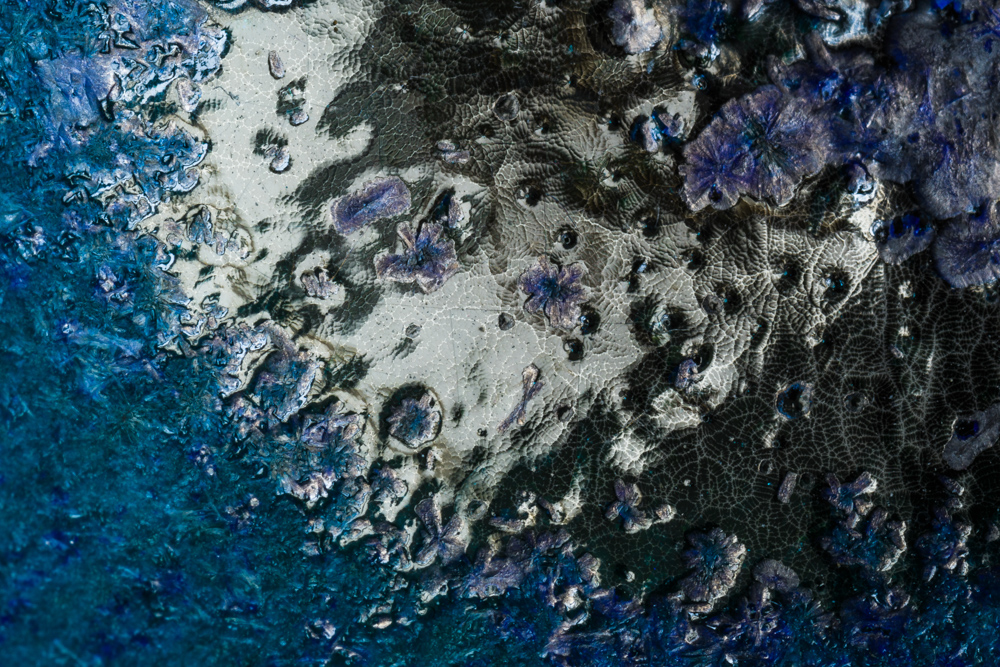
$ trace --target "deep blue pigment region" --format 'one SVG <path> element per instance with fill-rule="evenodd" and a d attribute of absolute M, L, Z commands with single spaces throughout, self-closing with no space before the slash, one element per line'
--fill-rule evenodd
<path fill-rule="evenodd" d="M 1000 664 L 1000 451 L 1000 314 L 995 284 L 1000 275 L 1000 8 L 988 2 L 522 1 L 394 0 L 337 5 L 326 0 L 0 0 L 0 665 L 412 665 L 959 666 Z"/>

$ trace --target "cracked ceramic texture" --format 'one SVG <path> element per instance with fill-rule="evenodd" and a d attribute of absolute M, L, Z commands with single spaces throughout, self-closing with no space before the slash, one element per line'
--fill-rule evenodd
<path fill-rule="evenodd" d="M 649 508 L 669 500 L 694 520 L 733 516 L 734 530 L 756 513 L 770 513 L 775 528 L 744 537 L 751 545 L 806 526 L 807 516 L 790 516 L 774 506 L 772 489 L 783 469 L 822 469 L 878 462 L 879 455 L 852 448 L 774 447 L 778 443 L 813 439 L 842 418 L 828 406 L 842 404 L 838 386 L 817 386 L 817 408 L 789 433 L 773 410 L 773 395 L 790 382 L 824 373 L 809 351 L 873 276 L 875 250 L 850 229 L 815 236 L 762 215 L 738 215 L 691 230 L 675 200 L 665 200 L 656 178 L 670 183 L 676 166 L 670 154 L 655 155 L 646 166 L 629 157 L 628 129 L 614 130 L 560 92 L 565 82 L 555 77 L 531 96 L 519 96 L 519 115 L 504 124 L 495 119 L 493 103 L 506 89 L 490 79 L 437 99 L 433 90 L 393 84 L 391 78 L 372 87 L 362 44 L 381 44 L 404 55 L 417 47 L 396 39 L 392 22 L 376 28 L 365 8 L 338 5 L 338 25 L 330 23 L 331 4 L 305 7 L 293 14 L 239 14 L 226 20 L 237 37 L 222 77 L 205 91 L 200 120 L 216 142 L 197 199 L 252 234 L 255 251 L 249 263 L 217 266 L 209 280 L 194 286 L 199 263 L 180 268 L 193 294 L 220 290 L 229 308 L 249 319 L 268 317 L 290 333 L 309 338 L 320 361 L 333 357 L 364 359 L 366 373 L 351 390 L 377 415 L 396 386 L 415 381 L 436 389 L 446 410 L 433 449 L 441 454 L 435 472 L 462 506 L 474 499 L 491 500 L 524 475 L 520 468 L 534 459 L 558 468 L 557 448 L 579 449 L 583 433 L 595 428 L 605 445 L 591 455 L 595 472 L 568 471 L 566 481 L 583 485 L 583 503 L 599 513 L 608 503 L 600 482 L 621 473 L 650 475 Z M 412 205 L 400 224 L 419 226 L 442 191 L 452 189 L 467 214 L 452 232 L 462 270 L 431 294 L 409 293 L 378 283 L 375 260 L 395 250 L 396 221 L 374 222 L 343 240 L 330 236 L 329 205 L 375 179 L 398 177 L 411 192 Z M 597 333 L 583 337 L 584 359 L 572 367 L 563 350 L 563 337 L 543 320 L 518 315 L 525 297 L 516 281 L 542 254 L 585 267 L 590 307 L 602 316 Z M 686 324 L 660 352 L 637 340 L 634 303 L 648 297 L 685 316 Z M 311 122 L 291 129 L 273 111 L 279 86 L 269 71 L 268 54 L 278 52 L 288 80 L 304 77 Z M 247 128 L 271 128 L 287 137 L 293 167 L 276 177 L 248 153 Z M 692 94 L 663 67 L 666 86 L 647 99 L 625 98 L 626 113 L 652 113 L 655 107 L 693 119 Z M 501 434 L 496 430 L 521 398 L 521 370 L 538 363 L 546 385 L 526 406 L 525 424 Z M 556 25 L 574 25 L 573 11 L 536 6 L 520 33 L 553 36 Z M 591 54 L 577 86 L 626 86 L 629 73 L 604 74 L 599 67 L 618 67 L 613 59 Z M 733 452 L 721 434 L 740 414 L 759 414 L 759 426 L 744 435 L 750 449 Z M 698 380 L 679 393 L 667 376 L 686 359 L 698 359 Z M 300 277 L 323 268 L 331 287 L 327 298 L 299 292 Z M 438 142 L 448 139 L 471 153 L 467 164 L 440 162 Z M 777 341 L 794 341 L 801 370 L 792 371 L 786 354 L 770 355 Z M 418 100 L 435 103 L 450 120 L 443 124 L 415 111 Z M 573 228 L 580 241 L 569 251 L 558 245 L 559 229 Z M 657 217 L 658 235 L 645 237 L 635 225 L 649 214 Z M 256 30 L 287 36 L 264 48 L 249 38 Z M 494 323 L 500 311 L 517 314 L 513 330 L 501 332 Z M 549 417 L 564 403 L 577 415 L 569 424 Z M 459 25 L 458 19 L 421 14 L 420 21 Z M 456 48 L 477 49 L 478 38 L 456 37 Z M 637 256 L 645 258 L 651 269 L 631 277 Z M 839 292 L 827 287 L 836 272 L 846 275 Z M 604 521 L 583 530 L 598 541 Z M 702 306 L 710 296 L 723 305 L 710 313 Z M 471 470 L 462 462 L 475 450 L 480 460 Z M 748 469 L 758 482 L 743 482 Z M 622 410 L 620 420 L 602 415 Z"/>

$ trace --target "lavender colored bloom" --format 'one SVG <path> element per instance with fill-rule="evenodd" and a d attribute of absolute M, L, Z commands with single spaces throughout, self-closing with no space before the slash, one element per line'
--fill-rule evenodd
<path fill-rule="evenodd" d="M 753 569 L 753 576 L 755 580 L 768 588 L 785 594 L 799 587 L 800 579 L 794 570 L 778 561 L 767 559 L 757 564 Z"/>
<path fill-rule="evenodd" d="M 566 531 L 555 532 L 539 532 L 530 531 L 511 537 L 506 546 L 504 556 L 500 556 L 496 545 L 485 546 L 477 553 L 475 563 L 471 573 L 465 577 L 463 596 L 484 598 L 502 595 L 509 589 L 520 587 L 529 574 L 537 573 L 545 567 L 545 556 L 563 546 L 570 539 Z M 567 570 L 571 567 L 567 562 Z M 542 576 L 547 576 L 543 570 Z"/>
<path fill-rule="evenodd" d="M 490 526 L 499 530 L 502 532 L 514 534 L 523 531 L 526 526 L 525 521 L 521 519 L 517 519 L 502 517 L 491 517 L 489 521 Z"/>
<path fill-rule="evenodd" d="M 541 255 L 536 264 L 521 274 L 518 284 L 521 291 L 529 296 L 523 307 L 528 314 L 543 311 L 551 324 L 558 329 L 572 330 L 578 322 L 581 314 L 580 304 L 588 300 L 587 289 L 579 283 L 585 272 L 585 266 L 579 262 L 568 266 L 552 265 L 547 256 Z"/>
<path fill-rule="evenodd" d="M 387 466 L 383 466 L 375 472 L 375 476 L 371 484 L 374 493 L 375 501 L 380 502 L 386 501 L 393 505 L 406 496 L 408 489 L 406 482 L 399 478 L 393 469 Z"/>
<path fill-rule="evenodd" d="M 657 522 L 667 523 L 673 520 L 677 515 L 677 509 L 668 503 L 662 503 L 653 510 Z"/>
<path fill-rule="evenodd" d="M 396 176 L 372 180 L 357 191 L 339 198 L 331 206 L 335 229 L 342 234 L 349 234 L 376 220 L 401 214 L 409 210 L 411 203 L 410 193 L 404 182 Z"/>
<path fill-rule="evenodd" d="M 901 590 L 881 586 L 867 595 L 851 599 L 844 602 L 840 611 L 841 622 L 847 627 L 846 635 L 850 637 L 850 643 L 867 656 L 882 655 L 889 655 L 895 647 L 899 645 L 906 632 L 906 628 L 913 627 L 914 615 L 913 608 L 909 605 L 910 595 Z M 961 665 L 965 661 L 960 659 L 947 659 L 938 664 Z"/>
<path fill-rule="evenodd" d="M 626 53 L 632 55 L 647 51 L 655 46 L 662 38 L 662 31 L 652 11 L 645 7 L 643 0 L 616 0 L 608 12 L 608 17 L 611 22 L 611 35 L 615 44 L 623 48 Z"/>
<path fill-rule="evenodd" d="M 318 449 L 348 449 L 353 452 L 357 447 L 357 440 L 364 429 L 365 421 L 363 416 L 355 413 L 347 412 L 346 406 L 341 401 L 334 401 L 323 415 L 307 415 L 303 421 L 300 440 L 309 448 Z M 360 471 L 355 470 L 352 476 L 356 476 Z"/>
<path fill-rule="evenodd" d="M 348 442 L 338 446 L 336 454 L 333 458 L 333 470 L 344 479 L 359 479 L 368 472 L 370 465 L 367 459 L 359 454 L 357 450 L 357 443 Z"/>
<path fill-rule="evenodd" d="M 822 492 L 823 497 L 838 511 L 844 515 L 855 513 L 863 516 L 869 512 L 873 503 L 867 496 L 877 489 L 877 481 L 869 472 L 863 472 L 855 481 L 847 484 L 841 484 L 837 477 L 831 473 L 827 475 L 828 488 Z"/>
<path fill-rule="evenodd" d="M 685 123 L 678 112 L 669 117 L 664 111 L 655 108 L 651 114 L 651 118 L 659 131 L 659 137 L 673 140 L 677 140 L 681 138 L 685 130 Z"/>
<path fill-rule="evenodd" d="M 225 326 L 216 331 L 214 335 L 203 343 L 206 358 L 220 369 L 222 396 L 229 396 L 243 387 L 243 383 L 239 378 L 243 365 L 249 352 L 261 350 L 268 344 L 270 337 L 267 329 L 261 328 L 251 329 L 244 324 L 237 327 Z"/>
<path fill-rule="evenodd" d="M 270 158 L 269 169 L 275 173 L 283 173 L 288 170 L 291 164 L 291 157 L 290 152 L 287 146 L 271 146 L 264 149 L 265 157 Z"/>
<path fill-rule="evenodd" d="M 748 194 L 760 200 L 769 200 L 780 206 L 790 201 L 799 182 L 805 177 L 817 173 L 826 163 L 828 138 L 823 124 L 815 121 L 802 103 L 782 96 L 781 91 L 774 87 L 765 87 L 741 99 L 742 116 L 740 120 L 741 139 L 751 157 L 750 170 L 747 176 Z"/>
<path fill-rule="evenodd" d="M 320 363 L 307 354 L 299 352 L 289 340 L 276 330 L 272 330 L 271 337 L 280 347 L 268 355 L 257 375 L 253 390 L 253 394 L 273 425 L 287 420 L 297 413 L 305 406 L 310 391 L 320 372 Z"/>
<path fill-rule="evenodd" d="M 185 217 L 184 221 L 186 224 L 188 239 L 194 243 L 211 245 L 215 239 L 215 234 L 213 217 L 210 209 L 205 206 L 199 206 L 189 210 Z"/>
<path fill-rule="evenodd" d="M 607 508 L 605 516 L 609 521 L 621 518 L 626 533 L 633 533 L 647 528 L 652 524 L 652 520 L 648 518 L 642 510 L 638 509 L 642 499 L 642 495 L 636 484 L 626 484 L 620 479 L 615 481 L 615 492 L 618 499 Z"/>
<path fill-rule="evenodd" d="M 455 560 L 464 554 L 467 542 L 464 536 L 464 528 L 462 520 L 457 512 L 446 525 L 442 527 L 441 509 L 435 498 L 427 498 L 416 505 L 415 511 L 424 525 L 427 535 L 426 541 L 415 557 L 414 562 L 420 565 L 429 565 L 439 557 L 444 565 Z"/>
<path fill-rule="evenodd" d="M 415 449 L 434 440 L 439 431 L 442 419 L 441 407 L 431 393 L 426 392 L 417 400 L 410 398 L 404 398 L 387 419 L 389 425 L 388 433 L 408 447 Z"/>
<path fill-rule="evenodd" d="M 737 145 L 732 137 L 736 132 L 721 115 L 704 129 L 699 137 L 688 144 L 683 151 L 687 164 L 681 165 L 680 170 L 685 179 L 683 193 L 684 198 L 689 207 L 696 212 L 710 205 L 719 210 L 729 209 L 736 204 L 741 193 L 746 190 L 746 174 L 749 169 L 749 156 L 742 146 Z M 726 106 L 736 103 L 731 101 Z"/>
<path fill-rule="evenodd" d="M 802 179 L 818 172 L 825 165 L 829 152 L 829 138 L 826 125 L 812 118 L 806 105 L 799 100 L 784 96 L 776 86 L 766 86 L 745 97 L 726 103 L 713 121 L 699 137 L 687 145 L 684 152 L 687 163 L 682 169 L 685 178 L 684 195 L 686 201 L 693 210 L 699 210 L 710 204 L 717 209 L 731 208 L 741 193 L 781 206 L 789 202 Z"/>
<path fill-rule="evenodd" d="M 410 536 L 406 531 L 398 528 L 387 522 L 376 522 L 373 527 L 374 535 L 367 538 L 363 544 L 369 563 L 387 565 L 395 569 L 402 570 L 408 569 L 411 562 L 408 550 Z"/>
<path fill-rule="evenodd" d="M 692 571 L 681 583 L 682 588 L 689 599 L 695 602 L 713 603 L 728 593 L 735 583 L 737 575 L 746 557 L 746 547 L 739 543 L 735 535 L 726 535 L 722 529 L 716 527 L 707 533 L 692 533 L 686 538 L 692 548 L 684 552 L 683 561 Z"/>
<path fill-rule="evenodd" d="M 901 66 L 891 74 L 897 93 L 892 102 L 891 143 L 881 159 L 879 176 L 899 182 L 913 181 L 915 194 L 924 212 L 940 220 L 955 217 L 984 201 L 995 201 L 1000 195 L 1000 149 L 993 113 L 998 101 L 998 89 L 992 82 L 1000 51 L 992 46 L 991 13 L 978 10 L 985 24 L 967 24 L 947 33 L 937 21 L 927 21 L 920 12 L 909 12 L 900 16 L 894 24 L 887 49 Z"/>
<path fill-rule="evenodd" d="M 434 292 L 459 270 L 459 266 L 453 241 L 440 239 L 444 230 L 439 224 L 427 223 L 420 226 L 416 237 L 406 222 L 397 226 L 397 233 L 405 246 L 402 254 L 387 254 L 375 259 L 375 269 L 379 278 L 402 283 L 416 283 L 424 293 Z"/>
<path fill-rule="evenodd" d="M 709 622 L 713 632 L 706 635 L 705 654 L 711 658 L 702 664 L 721 665 L 771 665 L 783 662 L 780 658 L 794 640 L 794 632 L 784 617 L 784 605 L 774 604 L 771 600 L 771 591 L 759 583 L 753 583 L 746 597 L 741 600 L 731 612 Z M 786 664 L 799 664 L 793 660 Z"/>
<path fill-rule="evenodd" d="M 594 609 L 603 616 L 614 622 L 622 622 L 637 617 L 642 611 L 641 601 L 625 596 L 613 587 L 594 590 L 589 596 Z"/>

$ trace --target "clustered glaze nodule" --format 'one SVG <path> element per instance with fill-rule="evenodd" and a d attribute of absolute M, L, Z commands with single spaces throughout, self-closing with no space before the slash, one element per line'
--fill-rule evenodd
<path fill-rule="evenodd" d="M 990 492 L 1000 433 L 1000 369 L 997 358 L 1000 167 L 996 108 L 1000 12 L 990 4 L 653 1 L 384 2 L 7 0 L 0 5 L 1 296 L 7 335 L 0 349 L 0 420 L 6 428 L 0 494 L 5 513 L 0 638 L 11 663 L 225 663 L 259 656 L 259 662 L 389 664 L 407 655 L 421 664 L 988 664 L 997 660 L 1000 512 Z"/>

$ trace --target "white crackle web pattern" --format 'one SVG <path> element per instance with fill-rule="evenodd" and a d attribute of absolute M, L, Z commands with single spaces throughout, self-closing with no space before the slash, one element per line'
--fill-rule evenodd
<path fill-rule="evenodd" d="M 663 10 L 664 41 L 656 50 L 628 58 L 602 50 L 587 3 L 509 2 L 496 5 L 487 21 L 473 2 L 385 4 L 320 0 L 283 12 L 214 13 L 232 35 L 223 73 L 203 89 L 202 103 L 188 119 L 213 142 L 198 190 L 143 224 L 177 250 L 174 270 L 202 310 L 237 326 L 277 331 L 318 368 L 360 361 L 366 370 L 347 384 L 320 373 L 303 389 L 302 406 L 337 397 L 368 420 L 362 438 L 367 460 L 392 462 L 412 495 L 424 485 L 473 524 L 494 517 L 531 521 L 516 508 L 519 491 L 544 495 L 597 553 L 642 569 L 628 557 L 651 543 L 667 555 L 689 527 L 717 523 L 751 547 L 802 567 L 800 541 L 815 517 L 805 497 L 828 470 L 846 477 L 870 469 L 886 495 L 899 494 L 923 461 L 936 462 L 955 415 L 984 407 L 981 389 L 953 370 L 976 365 L 976 337 L 995 317 L 986 302 L 952 294 L 923 267 L 885 267 L 871 241 L 871 222 L 905 208 L 906 196 L 883 189 L 871 203 L 856 207 L 820 177 L 806 184 L 793 203 L 778 210 L 747 202 L 731 212 L 691 214 L 679 199 L 678 152 L 644 153 L 628 138 L 631 119 L 664 109 L 690 131 L 708 112 L 668 48 L 673 19 Z M 374 257 L 397 250 L 396 224 L 428 218 L 446 191 L 460 203 L 463 219 L 449 233 L 458 248 L 459 272 L 435 292 L 377 279 Z M 562 331 L 524 309 L 517 278 L 541 256 L 586 266 L 587 308 L 601 318 L 596 332 Z M 400 177 L 413 195 L 409 212 L 343 236 L 333 230 L 330 203 L 380 177 Z M 427 449 L 414 453 L 386 433 L 385 415 L 399 388 L 416 385 L 432 390 L 444 412 L 440 432 Z M 627 535 L 603 514 L 615 497 L 615 479 L 638 483 L 648 510 L 666 502 L 677 508 L 675 520 Z M 795 381 L 812 388 L 811 410 L 790 421 L 775 410 L 776 395 Z M 544 385 L 527 404 L 523 425 L 498 429 L 522 397 L 522 370 L 534 364 Z M 192 240 L 185 217 L 202 205 L 210 212 L 215 242 Z M 309 472 L 266 452 L 277 491 Z M 268 347 L 245 358 L 234 393 L 246 388 L 266 357 Z M 775 500 L 776 488 L 787 471 L 800 474 L 799 492 L 787 506 Z M 672 379 L 684 358 L 698 361 L 697 382 L 683 390 Z M 435 146 L 445 139 L 470 152 L 467 164 L 448 164 Z M 261 139 L 287 149 L 291 166 L 276 174 Z M 498 119 L 493 104 L 507 93 L 518 97 L 519 113 L 511 120 Z M 965 311 L 968 346 L 951 345 L 944 334 Z M 301 280 L 322 267 L 332 284 L 321 294 Z M 268 71 L 269 51 L 278 54 L 286 73 L 278 80 Z M 281 99 L 309 118 L 293 126 Z M 567 345 L 583 345 L 583 359 L 571 360 Z M 497 326 L 502 313 L 514 318 L 512 328 Z M 561 241 L 567 228 L 575 234 L 575 245 Z M 908 498 L 893 498 L 896 509 L 906 510 Z M 383 512 L 390 519 L 408 503 Z"/>

